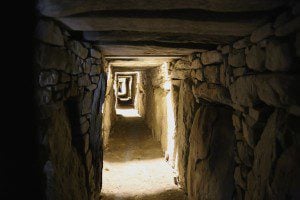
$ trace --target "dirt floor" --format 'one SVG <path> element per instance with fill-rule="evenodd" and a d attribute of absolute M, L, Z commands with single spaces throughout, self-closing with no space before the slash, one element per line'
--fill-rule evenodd
<path fill-rule="evenodd" d="M 115 128 L 115 132 L 111 137 L 108 145 L 104 153 L 103 181 L 102 194 L 102 199 L 107 200 L 121 200 L 126 199 L 131 200 L 135 199 L 148 200 L 184 200 L 185 198 L 184 192 L 174 183 L 174 178 L 176 175 L 172 168 L 165 162 L 159 142 L 154 141 L 149 130 L 146 126 L 142 118 L 132 116 L 127 118 L 119 116 Z"/>

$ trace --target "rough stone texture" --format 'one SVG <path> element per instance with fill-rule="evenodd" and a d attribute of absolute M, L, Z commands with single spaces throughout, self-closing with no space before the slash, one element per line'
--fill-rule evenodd
<path fill-rule="evenodd" d="M 225 45 L 227 46 L 222 47 L 221 52 L 222 50 L 222 54 L 226 54 L 225 55 L 230 53 L 232 51 L 232 47 L 229 45 Z"/>
<path fill-rule="evenodd" d="M 74 147 L 71 142 L 72 135 L 71 129 L 67 115 L 64 108 L 62 107 L 57 110 L 53 110 L 49 119 L 48 120 L 47 130 L 44 137 L 47 137 L 47 144 L 45 144 L 49 152 L 49 158 L 51 162 L 52 166 L 52 181 L 48 183 L 47 187 L 49 191 L 48 191 L 53 199 L 74 199 L 78 200 L 83 199 L 88 199 L 88 192 L 86 187 L 82 187 L 86 184 L 86 179 L 84 171 L 84 167 L 82 163 L 82 158 L 78 151 Z"/>
<path fill-rule="evenodd" d="M 207 82 L 210 83 L 215 83 L 215 84 L 220 82 L 219 66 L 211 65 L 213 66 L 206 66 L 204 69 L 204 75 L 206 79 Z"/>
<path fill-rule="evenodd" d="M 255 70 L 256 71 L 263 71 L 265 70 L 264 66 L 265 64 L 266 54 L 264 50 L 256 45 L 253 45 L 250 49 L 246 54 L 246 60 L 247 66 L 251 69 Z"/>
<path fill-rule="evenodd" d="M 203 74 L 201 69 L 196 69 L 198 70 L 192 70 L 191 73 L 191 78 L 196 79 L 200 81 L 201 81 L 205 80 L 203 78 Z"/>
<path fill-rule="evenodd" d="M 206 100 L 210 102 L 215 102 L 224 104 L 229 105 L 231 104 L 231 101 L 229 91 L 224 87 L 217 85 L 211 85 L 206 83 L 202 83 L 200 84 L 195 86 L 193 85 L 192 89 L 194 97 L 197 99 L 199 98 L 202 99 Z"/>
<path fill-rule="evenodd" d="M 87 92 L 84 96 L 82 103 L 82 110 L 81 114 L 83 115 L 87 114 L 91 112 L 92 96 L 92 92 Z"/>
<path fill-rule="evenodd" d="M 201 55 L 201 60 L 204 65 L 219 63 L 221 63 L 223 59 L 221 53 L 220 53 L 217 51 L 206 51 L 208 52 L 203 52 Z"/>
<path fill-rule="evenodd" d="M 201 106 L 196 113 L 192 127 L 189 141 L 190 143 L 190 149 L 187 178 L 188 182 L 188 199 L 192 200 L 197 199 L 231 199 L 234 191 L 234 181 L 233 177 L 234 169 L 234 160 L 233 156 L 234 148 L 234 137 L 233 128 L 230 121 L 231 111 L 223 108 L 218 108 L 210 106 Z"/>
<path fill-rule="evenodd" d="M 81 124 L 81 130 L 84 135 L 85 132 L 86 134 L 89 128 L 89 123 L 90 122 L 86 121 L 85 122 Z"/>
<path fill-rule="evenodd" d="M 240 49 L 242 50 L 234 50 L 229 54 L 228 61 L 229 65 L 233 66 L 234 67 L 241 67 L 245 65 L 246 64 L 245 59 L 245 53 L 244 49 Z"/>
<path fill-rule="evenodd" d="M 68 72 L 66 69 L 66 67 L 69 61 L 69 56 L 66 51 L 58 47 L 54 47 L 47 45 L 42 44 L 38 44 L 35 49 L 35 54 L 34 59 L 35 57 L 35 62 L 43 69 L 50 69 L 65 70 Z"/>
<path fill-rule="evenodd" d="M 89 86 L 91 83 L 90 79 L 88 75 L 84 75 L 78 78 L 78 86 L 80 87 L 85 86 Z"/>
<path fill-rule="evenodd" d="M 101 73 L 101 69 L 99 65 L 92 65 L 90 73 L 91 76 L 98 75 Z"/>
<path fill-rule="evenodd" d="M 71 80 L 71 76 L 70 75 L 65 73 L 61 73 L 60 78 L 60 82 L 65 83 L 69 82 Z"/>
<path fill-rule="evenodd" d="M 274 31 L 272 27 L 272 23 L 267 23 L 269 24 L 264 25 L 256 30 L 252 33 L 250 38 L 251 42 L 256 43 L 274 34 Z"/>
<path fill-rule="evenodd" d="M 83 65 L 83 72 L 87 74 L 89 74 L 91 70 L 91 65 L 86 62 L 84 62 Z"/>
<path fill-rule="evenodd" d="M 181 79 L 181 80 L 185 79 L 189 77 L 191 73 L 191 70 L 172 70 L 171 73 L 170 77 L 173 79 Z"/>
<path fill-rule="evenodd" d="M 275 169 L 273 181 L 271 185 L 271 189 L 270 194 L 268 194 L 269 198 L 272 199 L 283 199 L 288 196 L 292 199 L 299 199 L 300 197 L 299 189 L 300 181 L 299 183 L 300 177 L 299 164 L 300 160 L 298 155 L 299 149 L 299 147 L 293 146 L 289 148 L 279 157 L 278 161 L 277 159 L 277 164 Z"/>
<path fill-rule="evenodd" d="M 190 131 L 193 121 L 197 106 L 193 95 L 191 91 L 191 83 L 187 80 L 183 80 L 180 85 L 178 105 L 178 123 L 176 139 L 176 146 L 178 154 L 178 162 L 176 163 L 179 175 L 179 182 L 183 188 L 187 189 L 186 186 L 187 169 L 189 150 L 189 142 Z"/>
<path fill-rule="evenodd" d="M 285 24 L 282 24 L 284 25 L 278 27 L 275 31 L 275 35 L 280 37 L 281 36 L 285 36 L 292 33 L 296 31 L 299 31 L 300 27 L 300 17 L 296 17 L 296 18 Z"/>
<path fill-rule="evenodd" d="M 91 79 L 92 83 L 98 83 L 99 79 L 99 77 L 97 76 L 92 76 Z"/>
<path fill-rule="evenodd" d="M 219 80 L 220 78 L 220 82 L 224 87 L 226 83 L 226 65 L 225 64 L 221 64 L 220 69 L 220 76 Z"/>
<path fill-rule="evenodd" d="M 292 60 L 292 55 L 289 44 L 287 43 L 282 43 L 276 40 L 272 40 L 267 44 L 266 51 L 266 68 L 272 71 L 287 71 L 291 68 Z"/>
<path fill-rule="evenodd" d="M 243 178 L 242 176 L 241 167 L 239 166 L 235 168 L 234 175 L 235 183 L 241 187 L 241 188 L 246 189 L 246 183 Z"/>
<path fill-rule="evenodd" d="M 195 58 L 197 59 L 192 60 L 191 67 L 191 69 L 197 69 L 202 68 L 202 64 L 200 59 L 199 58 Z"/>
<path fill-rule="evenodd" d="M 253 166 L 252 165 L 253 159 L 253 150 L 245 143 L 241 141 L 240 141 L 238 142 L 237 143 L 237 149 L 238 155 L 243 164 L 244 164 L 249 167 Z"/>
<path fill-rule="evenodd" d="M 90 85 L 86 88 L 90 91 L 95 90 L 97 88 L 97 84 L 92 84 Z"/>
<path fill-rule="evenodd" d="M 80 42 L 73 40 L 69 41 L 68 41 L 67 45 L 70 50 L 78 56 L 83 59 L 86 59 L 88 55 L 88 49 L 85 48 Z"/>
<path fill-rule="evenodd" d="M 283 107 L 283 106 L 299 104 L 299 97 L 295 94 L 299 94 L 299 88 L 295 85 L 297 85 L 297 76 L 294 76 L 282 74 L 267 74 L 261 75 L 240 77 L 234 82 L 229 87 L 231 98 L 234 103 L 245 106 L 252 106 L 256 104 L 259 100 L 264 102 L 268 105 L 279 107 Z"/>
<path fill-rule="evenodd" d="M 245 48 L 251 44 L 250 39 L 248 38 L 244 38 L 240 40 L 239 40 L 233 44 L 233 48 L 237 49 L 241 49 Z"/>
<path fill-rule="evenodd" d="M 278 136 L 285 133 L 286 125 L 285 127 L 286 120 L 286 116 L 282 111 L 276 110 L 270 117 L 262 134 L 261 139 L 258 143 L 254 150 L 255 157 L 253 167 L 251 171 L 248 176 L 247 185 L 247 189 L 245 199 L 262 199 L 267 198 L 266 192 L 271 190 L 267 189 L 271 184 L 273 178 L 269 179 L 274 175 L 274 166 L 276 163 L 276 157 L 278 156 L 278 152 L 279 144 L 276 140 L 277 140 Z M 284 192 L 294 192 L 292 188 L 292 191 L 278 191 L 278 194 L 284 194 Z M 293 165 L 288 166 L 289 171 Z M 276 174 L 277 178 L 281 174 Z M 293 195 L 295 196 L 295 192 Z M 293 154 L 290 155 L 293 156 Z"/>
<path fill-rule="evenodd" d="M 49 91 L 45 89 L 40 89 L 36 91 L 36 97 L 38 104 L 39 105 L 43 105 L 47 104 L 52 100 L 52 96 L 51 91 Z"/>
<path fill-rule="evenodd" d="M 179 60 L 175 63 L 174 68 L 177 69 L 191 69 L 191 62 L 186 60 Z"/>
<path fill-rule="evenodd" d="M 242 130 L 242 122 L 239 116 L 235 114 L 232 115 L 232 120 L 233 126 L 234 126 L 236 131 L 238 131 L 238 132 Z"/>
<path fill-rule="evenodd" d="M 50 85 L 54 85 L 58 83 L 58 73 L 55 71 L 44 71 L 46 72 L 41 72 L 39 76 L 39 83 L 41 87 L 49 86 Z"/>
<path fill-rule="evenodd" d="M 59 46 L 64 46 L 64 42 L 62 33 L 59 27 L 55 25 L 53 21 L 48 21 L 40 20 L 37 25 L 35 32 L 35 34 L 36 38 L 46 43 Z"/>
<path fill-rule="evenodd" d="M 91 57 L 100 59 L 101 58 L 101 54 L 98 50 L 94 49 L 90 49 L 90 53 Z"/>
<path fill-rule="evenodd" d="M 238 68 L 234 68 L 232 72 L 233 72 L 233 76 L 235 77 L 239 77 L 244 75 L 246 72 L 246 68 L 244 67 L 240 67 Z"/>

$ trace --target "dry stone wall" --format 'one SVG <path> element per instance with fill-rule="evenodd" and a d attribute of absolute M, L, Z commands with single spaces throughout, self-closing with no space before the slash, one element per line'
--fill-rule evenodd
<path fill-rule="evenodd" d="M 101 123 L 102 116 L 101 109 L 104 98 L 106 86 L 106 74 L 104 71 L 104 63 L 101 52 L 97 49 L 93 48 L 91 44 L 73 40 L 71 35 L 65 30 L 52 21 L 46 20 L 40 20 L 36 29 L 36 43 L 34 59 L 35 67 L 35 95 L 38 106 L 38 128 L 40 148 L 40 167 L 41 173 L 44 178 L 45 199 L 81 199 L 97 199 L 100 193 L 102 182 L 102 146 Z"/>
<path fill-rule="evenodd" d="M 215 50 L 197 53 L 173 62 L 169 70 L 173 85 L 180 88 L 177 117 L 178 121 L 176 132 L 177 163 L 179 175 L 179 183 L 186 189 L 189 199 L 287 199 L 299 199 L 300 161 L 295 152 L 299 149 L 299 131 L 297 125 L 300 119 L 299 50 L 299 33 L 300 29 L 299 12 L 293 12 L 297 6 L 292 6 L 268 23 L 260 27 L 247 37 L 241 39 L 230 45 L 221 45 Z M 191 93 L 195 99 L 189 98 Z"/>

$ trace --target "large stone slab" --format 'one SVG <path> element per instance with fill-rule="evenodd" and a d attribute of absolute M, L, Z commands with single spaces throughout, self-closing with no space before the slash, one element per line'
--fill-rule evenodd
<path fill-rule="evenodd" d="M 67 45 L 69 49 L 73 51 L 73 53 L 74 53 L 78 56 L 83 59 L 86 59 L 88 55 L 88 49 L 87 49 L 79 42 L 75 40 L 70 40 L 72 41 L 68 41 Z"/>
<path fill-rule="evenodd" d="M 290 47 L 288 43 L 286 43 L 280 42 L 276 40 L 269 41 L 266 47 L 266 68 L 272 71 L 286 71 L 290 70 L 292 63 L 292 52 Z"/>
<path fill-rule="evenodd" d="M 203 52 L 201 55 L 201 60 L 204 65 L 219 63 L 221 63 L 223 61 L 222 54 L 220 52 L 216 51 L 206 51 L 208 52 Z"/>
<path fill-rule="evenodd" d="M 55 71 L 43 71 L 45 72 L 41 72 L 39 76 L 39 83 L 41 87 L 49 86 L 54 85 L 58 83 L 58 73 Z"/>
<path fill-rule="evenodd" d="M 196 113 L 192 127 L 189 141 L 190 143 L 190 148 L 187 177 L 188 183 L 188 199 L 192 200 L 199 199 L 231 199 L 234 191 L 234 180 L 233 176 L 234 170 L 234 132 L 231 120 L 232 111 L 224 108 L 218 108 L 211 106 L 201 106 Z"/>
<path fill-rule="evenodd" d="M 214 84 L 220 83 L 220 75 L 219 68 L 221 67 L 214 65 L 210 65 L 212 66 L 206 66 L 204 69 L 204 74 L 205 78 L 208 83 L 216 83 Z"/>
<path fill-rule="evenodd" d="M 55 25 L 53 21 L 48 21 L 40 20 L 37 25 L 35 32 L 35 37 L 43 42 L 54 45 L 60 46 L 64 46 L 64 41 L 62 33 L 59 27 Z"/>
<path fill-rule="evenodd" d="M 251 107 L 260 101 L 264 102 L 268 105 L 279 107 L 283 107 L 291 105 L 299 105 L 299 97 L 296 95 L 300 93 L 299 92 L 298 82 L 299 78 L 298 76 L 289 75 L 285 74 L 263 74 L 259 75 L 255 75 L 240 77 L 235 81 L 231 84 L 229 88 L 232 101 L 237 104 Z"/>
<path fill-rule="evenodd" d="M 274 34 L 274 31 L 272 27 L 272 23 L 267 23 L 269 24 L 266 24 L 256 30 L 252 33 L 250 38 L 251 42 L 256 43 Z"/>
<path fill-rule="evenodd" d="M 246 60 L 247 66 L 251 69 L 255 70 L 256 71 L 264 71 L 265 69 L 265 64 L 266 54 L 264 50 L 258 46 L 257 45 L 253 45 L 248 52 L 247 50 L 246 53 Z"/>
<path fill-rule="evenodd" d="M 272 169 L 276 161 L 277 153 L 276 149 L 280 148 L 276 138 L 285 131 L 285 114 L 277 110 L 275 110 L 268 120 L 265 128 L 262 134 L 261 139 L 258 143 L 254 150 L 254 156 L 255 154 L 254 160 L 253 167 L 248 176 L 247 183 L 247 189 L 245 198 L 246 200 L 255 199 L 264 199 L 269 186 L 272 174 L 273 169 Z"/>
<path fill-rule="evenodd" d="M 243 49 L 239 49 L 241 50 L 233 50 L 233 51 L 229 53 L 228 60 L 228 64 L 234 67 L 242 67 L 246 64 L 245 59 L 245 50 Z"/>
<path fill-rule="evenodd" d="M 193 122 L 195 111 L 196 113 L 197 105 L 193 95 L 191 88 L 192 84 L 188 79 L 181 81 L 179 92 L 178 103 L 178 124 L 176 132 L 177 132 L 176 137 L 176 146 L 178 154 L 178 162 L 176 163 L 176 167 L 178 170 L 179 178 L 179 182 L 182 187 L 186 189 L 187 167 L 189 151 L 189 142 L 190 130 Z"/>
<path fill-rule="evenodd" d="M 213 84 L 201 83 L 201 84 L 193 86 L 192 88 L 193 94 L 196 99 L 202 99 L 206 100 L 210 102 L 220 103 L 222 104 L 231 105 L 232 101 L 231 103 L 230 95 L 228 89 L 222 86 Z"/>
<path fill-rule="evenodd" d="M 34 55 L 35 60 L 34 60 L 41 68 L 42 69 L 49 69 L 66 70 L 66 67 L 69 61 L 70 61 L 70 57 L 67 52 L 67 51 L 63 49 L 58 47 L 53 47 L 48 45 L 42 44 L 40 44 L 36 46 L 35 51 L 35 57 Z"/>

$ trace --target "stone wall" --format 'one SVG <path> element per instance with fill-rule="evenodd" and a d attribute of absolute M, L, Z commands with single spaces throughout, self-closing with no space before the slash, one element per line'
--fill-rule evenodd
<path fill-rule="evenodd" d="M 116 112 L 115 108 L 116 100 L 116 91 L 114 87 L 115 81 L 115 76 L 112 68 L 111 65 L 108 69 L 108 75 L 107 88 L 105 98 L 103 113 L 103 122 L 102 126 L 103 142 L 105 148 L 108 143 L 109 137 L 113 131 L 114 124 L 116 120 Z"/>
<path fill-rule="evenodd" d="M 217 49 L 193 54 L 186 58 L 173 62 L 169 70 L 173 85 L 179 87 L 178 120 L 176 135 L 177 168 L 179 173 L 179 183 L 186 189 L 189 199 L 283 199 L 287 198 L 296 199 L 300 198 L 299 188 L 300 160 L 296 153 L 299 148 L 299 131 L 296 124 L 300 120 L 299 53 L 299 43 L 300 29 L 299 12 L 291 7 L 269 23 L 260 27 L 247 37 L 241 39 L 230 45 L 220 45 Z"/>
<path fill-rule="evenodd" d="M 168 71 L 169 67 L 168 63 L 162 64 L 162 66 L 147 70 L 146 89 L 146 113 L 145 117 L 148 127 L 152 130 L 152 134 L 154 138 L 160 142 L 166 158 L 170 163 L 170 164 L 174 166 L 174 162 L 176 158 L 175 149 L 175 145 L 176 111 L 177 103 L 174 97 L 176 92 L 172 86 Z"/>
<path fill-rule="evenodd" d="M 76 199 L 80 200 L 85 199 L 97 199 L 100 193 L 102 182 L 102 142 L 101 127 L 102 115 L 101 111 L 106 87 L 106 74 L 104 71 L 104 62 L 102 58 L 101 52 L 94 48 L 89 43 L 85 43 L 72 39 L 70 33 L 57 25 L 55 22 L 47 20 L 40 20 L 36 28 L 36 43 L 34 59 L 35 67 L 35 91 L 36 101 L 39 107 L 38 114 L 38 128 L 40 148 L 40 168 L 43 179 L 44 179 L 45 199 Z"/>
<path fill-rule="evenodd" d="M 145 118 L 146 102 L 146 73 L 144 71 L 140 71 L 139 73 L 138 80 L 137 91 L 135 97 L 135 109 L 137 109 L 141 117 Z"/>

